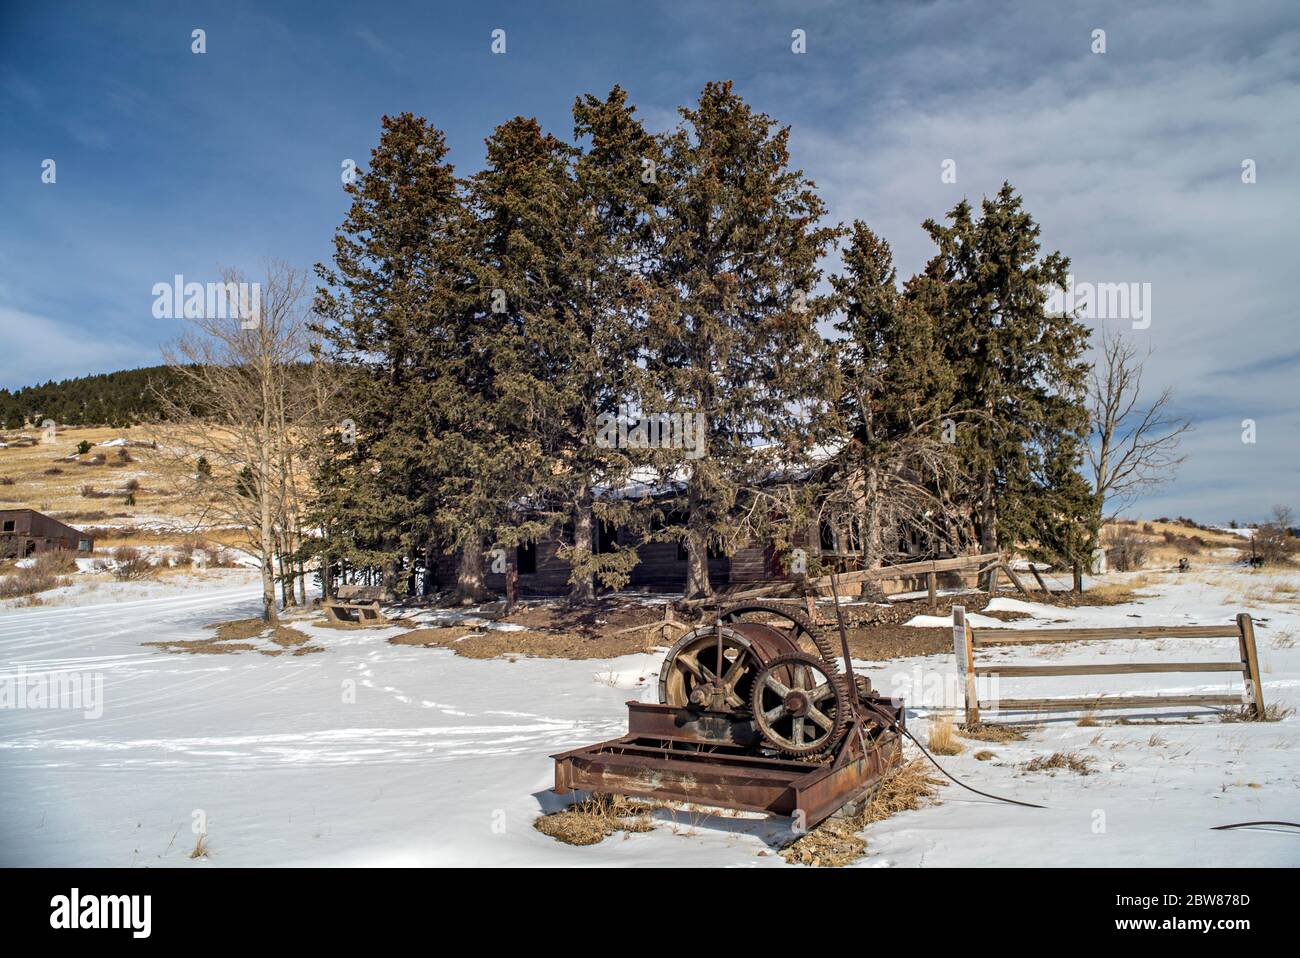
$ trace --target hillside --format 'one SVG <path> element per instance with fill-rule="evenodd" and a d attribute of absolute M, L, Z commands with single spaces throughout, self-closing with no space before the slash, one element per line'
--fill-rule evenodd
<path fill-rule="evenodd" d="M 155 389 L 170 384 L 172 375 L 164 365 L 74 378 L 16 389 L 0 389 L 0 424 L 7 429 L 21 428 L 26 423 L 37 425 L 48 418 L 63 426 L 127 426 L 155 418 L 161 413 L 154 396 Z"/>

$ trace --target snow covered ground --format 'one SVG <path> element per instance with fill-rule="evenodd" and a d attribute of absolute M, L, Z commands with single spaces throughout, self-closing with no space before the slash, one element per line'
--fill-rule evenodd
<path fill-rule="evenodd" d="M 549 754 L 623 733 L 627 698 L 652 699 L 659 655 L 635 655 L 607 661 L 472 660 L 441 650 L 387 644 L 395 629 L 344 631 L 304 627 L 324 653 L 300 656 L 166 654 L 141 642 L 208 637 L 207 623 L 257 614 L 255 585 L 197 581 L 188 587 L 94 604 L 12 610 L 0 615 L 0 674 L 11 690 L 76 676 L 85 695 L 78 709 L 0 708 L 0 865 L 217 867 L 225 865 L 725 865 L 785 867 L 775 849 L 786 835 L 784 821 L 684 812 L 661 816 L 656 829 L 581 848 L 559 844 L 531 827 L 539 812 L 556 808 Z M 1197 724 L 1112 724 L 1117 716 L 1102 714 L 1100 727 L 1079 727 L 1073 719 L 1046 721 L 1023 741 L 1001 744 L 968 742 L 965 754 L 940 759 L 951 772 L 982 790 L 1049 806 L 1036 811 L 990 801 L 951 786 L 941 790 L 942 803 L 870 826 L 864 866 L 1025 865 L 1300 865 L 1300 836 L 1277 831 L 1209 831 L 1213 825 L 1257 819 L 1300 819 L 1300 722 L 1223 723 L 1203 712 Z M 1205 575 L 1169 576 L 1140 602 L 1108 607 L 1048 608 L 1003 597 L 993 606 L 1035 614 L 1010 626 L 1220 623 L 1242 609 L 1255 613 L 1267 698 L 1294 707 L 1300 699 L 1300 614 L 1290 578 L 1206 569 Z M 981 651 L 993 661 L 1236 657 L 1234 640 L 1172 640 Z M 1212 684 L 1227 690 L 1227 677 L 1171 674 L 1046 680 L 1032 694 L 1071 695 L 1103 690 L 1184 691 Z M 879 688 L 924 691 L 955 673 L 951 654 L 863 664 Z M 1023 763 L 1058 750 L 1093 758 L 1094 774 L 1027 772 Z M 910 713 L 909 725 L 920 738 L 943 702 L 922 699 Z M 191 861 L 196 823 L 207 828 L 209 858 Z M 990 761 L 974 760 L 981 748 L 996 753 Z"/>

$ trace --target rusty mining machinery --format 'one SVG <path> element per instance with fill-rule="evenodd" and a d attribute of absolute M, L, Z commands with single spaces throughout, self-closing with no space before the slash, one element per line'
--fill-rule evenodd
<path fill-rule="evenodd" d="M 758 601 L 720 607 L 714 620 L 683 635 L 667 652 L 660 672 L 657 703 L 629 701 L 628 734 L 555 756 L 555 792 L 586 790 L 596 794 L 628 795 L 795 816 L 808 828 L 842 808 L 859 805 L 901 761 L 902 704 L 876 695 L 865 677 L 854 675 L 841 614 L 839 621 L 840 643 L 833 643 L 820 626 L 800 610 L 774 602 Z"/>

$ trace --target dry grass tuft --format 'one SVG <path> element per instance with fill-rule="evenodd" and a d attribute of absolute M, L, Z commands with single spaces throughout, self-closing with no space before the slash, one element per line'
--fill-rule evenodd
<path fill-rule="evenodd" d="M 928 750 L 933 754 L 949 756 L 961 754 L 966 748 L 957 740 L 952 720 L 946 717 L 940 717 L 931 722 L 929 726 L 927 744 Z"/>
<path fill-rule="evenodd" d="M 828 819 L 781 850 L 780 854 L 788 863 L 808 865 L 814 867 L 841 867 L 852 863 L 864 853 L 867 843 L 859 833 L 870 824 L 884 820 L 901 811 L 914 810 L 937 803 L 935 795 L 941 780 L 933 776 L 929 763 L 923 758 L 918 757 L 900 768 L 882 783 L 863 811 L 858 815 Z"/>
<path fill-rule="evenodd" d="M 1063 769 L 1082 775 L 1093 774 L 1096 759 L 1090 756 L 1081 756 L 1074 752 L 1055 752 L 1048 756 L 1037 756 L 1021 766 L 1027 771 L 1033 772 Z"/>
<path fill-rule="evenodd" d="M 1086 593 L 1098 598 L 1103 598 L 1117 603 L 1131 601 L 1136 598 L 1137 591 L 1155 585 L 1157 580 L 1153 576 L 1138 574 L 1120 581 L 1091 585 Z"/>
<path fill-rule="evenodd" d="M 962 737 L 973 740 L 997 743 L 1025 740 L 1028 730 L 1020 726 L 989 723 L 980 723 L 972 725 L 964 724 L 958 727 L 958 734 Z"/>
<path fill-rule="evenodd" d="M 1275 722 L 1284 720 L 1294 713 L 1294 709 L 1282 706 L 1278 701 L 1265 706 L 1263 717 L 1256 717 L 1253 705 L 1243 705 L 1239 708 L 1223 710 L 1220 714 L 1220 721 L 1225 722 Z"/>
<path fill-rule="evenodd" d="M 1095 712 L 1089 711 L 1082 714 L 1076 724 L 1079 727 L 1094 727 L 1099 724 Z"/>
<path fill-rule="evenodd" d="M 973 757 L 979 761 L 987 761 L 992 759 L 996 756 L 993 751 L 985 749 L 986 750 L 981 750 L 975 753 Z"/>
<path fill-rule="evenodd" d="M 206 833 L 201 833 L 198 837 L 195 847 L 191 852 L 188 857 L 193 860 L 208 858 L 208 853 L 207 838 Z"/>
<path fill-rule="evenodd" d="M 648 813 L 661 804 L 629 800 L 621 797 L 597 795 L 563 810 L 539 817 L 533 823 L 538 831 L 566 844 L 581 846 L 597 844 L 615 832 L 646 832 L 654 828 Z"/>

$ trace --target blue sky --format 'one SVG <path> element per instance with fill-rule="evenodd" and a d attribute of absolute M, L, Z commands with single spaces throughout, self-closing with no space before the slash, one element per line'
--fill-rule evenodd
<path fill-rule="evenodd" d="M 153 318 L 151 287 L 178 274 L 205 282 L 226 264 L 253 272 L 268 257 L 308 266 L 329 256 L 331 234 L 345 211 L 340 164 L 369 157 L 382 114 L 411 109 L 444 128 L 461 173 L 478 168 L 484 138 L 498 122 L 520 113 L 567 134 L 573 97 L 622 84 L 652 128 L 664 129 L 709 79 L 730 79 L 755 106 L 792 127 L 794 159 L 819 185 L 835 220 L 863 218 L 892 242 L 902 273 L 917 270 L 931 250 L 919 222 L 1012 181 L 1043 228 L 1044 243 L 1071 256 L 1078 281 L 1151 283 L 1151 328 L 1128 333 L 1153 350 L 1146 381 L 1176 387 L 1178 408 L 1197 422 L 1179 479 L 1134 507 L 1141 515 L 1186 514 L 1208 521 L 1261 519 L 1275 501 L 1300 505 L 1300 359 L 1293 282 L 1300 204 L 1300 16 L 1294 3 L 970 3 L 238 3 L 14 3 L 0 1 L 0 356 L 0 387 L 154 363 L 177 323 Z M 506 30 L 507 54 L 491 54 L 491 31 Z M 191 53 L 191 31 L 206 30 L 207 53 Z M 793 29 L 807 31 L 807 53 L 791 53 Z M 1257 442 L 1242 444 L 1242 419 L 1256 420 Z M 41 162 L 57 162 L 57 183 L 41 183 Z M 1257 183 L 1240 182 L 1245 158 L 1256 160 Z M 956 161 L 957 183 L 940 181 L 945 159 Z M 1106 30 L 1106 53 L 1090 51 L 1096 29 Z"/>

